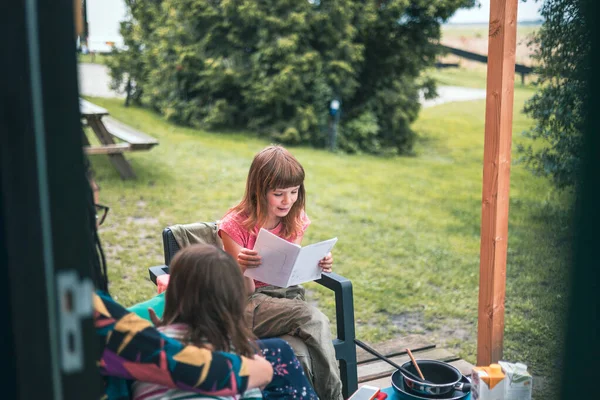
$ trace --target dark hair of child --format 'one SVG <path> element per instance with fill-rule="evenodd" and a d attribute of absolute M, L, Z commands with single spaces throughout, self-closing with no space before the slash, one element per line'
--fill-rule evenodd
<path fill-rule="evenodd" d="M 214 351 L 234 352 L 250 358 L 257 352 L 251 342 L 254 338 L 245 321 L 246 292 L 241 271 L 235 260 L 227 253 L 212 245 L 196 244 L 184 248 L 175 255 L 170 266 L 170 278 L 165 297 L 165 307 L 162 321 L 164 325 L 183 323 L 189 326 L 188 338 L 189 342 L 200 347 L 210 344 Z"/>

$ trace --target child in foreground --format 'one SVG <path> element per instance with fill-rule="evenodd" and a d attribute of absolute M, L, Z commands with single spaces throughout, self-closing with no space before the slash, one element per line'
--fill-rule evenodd
<path fill-rule="evenodd" d="M 249 268 L 260 267 L 261 259 L 254 247 L 259 231 L 263 228 L 290 242 L 300 244 L 310 221 L 305 211 L 304 169 L 294 156 L 281 146 L 269 146 L 255 156 L 248 174 L 245 193 L 241 202 L 229 210 L 220 222 L 218 232 L 223 242 L 225 250 L 236 259 L 242 272 Z M 342 386 L 330 331 L 329 320 L 323 313 L 305 301 L 305 290 L 300 286 L 280 288 L 245 277 L 246 287 L 250 296 L 246 311 L 252 324 L 253 333 L 258 337 L 275 337 L 288 334 L 299 337 L 308 347 L 310 361 L 300 360 L 319 397 L 323 400 L 342 400 Z M 331 272 L 333 259 L 330 253 L 318 263 L 324 272 Z"/>
<path fill-rule="evenodd" d="M 244 319 L 244 310 L 246 300 L 244 282 L 240 269 L 230 255 L 211 245 L 198 244 L 185 247 L 176 254 L 170 266 L 170 280 L 165 297 L 165 308 L 162 320 L 157 320 L 161 333 L 187 344 L 191 344 L 211 350 L 235 353 L 253 359 L 257 353 L 267 356 L 273 349 L 269 348 L 269 339 L 257 344 Z M 277 389 L 273 392 L 265 393 L 265 398 L 285 398 L 316 399 L 316 395 L 306 380 L 299 363 L 292 355 L 280 355 L 279 358 L 288 362 L 273 365 L 275 373 L 271 385 Z M 219 392 L 213 392 L 209 395 L 189 392 L 152 383 L 138 382 L 133 383 L 134 400 L 183 399 L 263 399 L 261 389 L 251 389 L 238 396 L 219 396 Z M 286 378 L 280 386 L 276 382 L 278 374 L 285 374 Z M 290 376 L 297 376 L 297 385 L 290 385 Z"/>
<path fill-rule="evenodd" d="M 183 344 L 161 333 L 147 320 L 126 309 L 114 300 L 109 293 L 106 259 L 102 247 L 98 230 L 102 218 L 98 219 L 99 186 L 95 183 L 88 159 L 84 157 L 86 167 L 85 176 L 87 185 L 86 214 L 90 247 L 94 249 L 89 265 L 91 278 L 96 290 L 93 298 L 94 312 L 94 324 L 98 342 L 102 346 L 96 362 L 103 381 L 101 399 L 106 400 L 130 400 L 132 396 L 130 381 L 141 380 L 200 393 L 218 392 L 230 396 L 243 393 L 249 388 L 265 387 L 266 398 L 293 398 L 287 394 L 303 393 L 309 384 L 305 376 L 293 370 L 287 375 L 275 370 L 283 364 L 294 365 L 299 364 L 289 344 L 279 339 L 270 339 L 258 342 L 262 350 L 262 357 L 256 356 L 251 359 L 232 353 L 220 352 Z"/>

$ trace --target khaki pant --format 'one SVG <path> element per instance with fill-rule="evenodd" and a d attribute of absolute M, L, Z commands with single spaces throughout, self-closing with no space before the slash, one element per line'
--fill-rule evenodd
<path fill-rule="evenodd" d="M 297 343 L 289 341 L 294 350 L 317 394 L 321 400 L 342 400 L 342 386 L 337 362 L 330 332 L 329 319 L 319 310 L 305 302 L 305 290 L 299 286 L 295 286 L 288 288 L 280 288 L 272 286 L 257 288 L 255 293 L 250 296 L 246 311 L 248 319 L 252 324 L 253 333 L 260 338 L 278 337 L 288 335 L 300 338 L 307 347 L 296 351 Z M 305 356 L 308 349 L 308 357 Z"/>

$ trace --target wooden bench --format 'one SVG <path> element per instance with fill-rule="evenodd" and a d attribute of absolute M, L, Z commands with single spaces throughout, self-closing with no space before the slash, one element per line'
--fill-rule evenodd
<path fill-rule="evenodd" d="M 130 164 L 124 157 L 122 153 L 134 151 L 145 151 L 149 150 L 158 144 L 158 140 L 123 123 L 110 117 L 107 110 L 88 101 L 80 98 L 80 110 L 84 125 L 90 127 L 98 139 L 100 145 L 92 145 L 84 134 L 84 150 L 86 154 L 93 155 L 101 154 L 108 155 L 111 162 L 119 172 L 123 179 L 135 178 L 135 174 Z M 121 141 L 116 143 L 115 138 Z"/>
<path fill-rule="evenodd" d="M 115 143 L 117 144 L 100 145 L 96 146 L 92 146 L 88 145 L 84 146 L 84 150 L 86 154 L 91 155 L 106 154 L 104 155 L 114 154 L 118 154 L 122 153 L 126 151 L 131 151 L 131 145 L 128 143 Z"/>
<path fill-rule="evenodd" d="M 149 150 L 159 143 L 158 140 L 123 123 L 108 116 L 101 118 L 104 124 L 110 133 L 110 134 L 119 139 L 130 144 L 130 151 L 145 150 Z"/>

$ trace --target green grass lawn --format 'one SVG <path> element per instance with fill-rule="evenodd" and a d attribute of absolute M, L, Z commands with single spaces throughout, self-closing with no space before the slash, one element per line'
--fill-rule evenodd
<path fill-rule="evenodd" d="M 83 63 L 87 63 L 106 64 L 106 60 L 111 57 L 110 53 L 105 53 L 107 54 L 102 53 L 93 55 L 91 54 L 83 54 L 79 53 L 77 54 L 78 60 L 78 62 Z"/>
<path fill-rule="evenodd" d="M 336 154 L 310 148 L 290 148 L 306 169 L 307 211 L 313 222 L 305 238 L 304 245 L 337 236 L 334 271 L 353 280 L 357 338 L 374 342 L 409 333 L 420 333 L 449 348 L 468 361 L 475 363 L 478 302 L 480 228 L 485 101 L 446 104 L 424 109 L 414 127 L 419 134 L 415 156 L 389 158 Z M 123 182 L 105 155 L 92 157 L 103 203 L 111 206 L 110 215 L 100 230 L 108 260 L 112 294 L 122 303 L 128 306 L 154 295 L 156 287 L 149 281 L 147 267 L 163 263 L 161 230 L 170 224 L 218 220 L 243 194 L 246 175 L 253 155 L 269 143 L 247 132 L 221 133 L 180 127 L 166 122 L 161 116 L 141 108 L 123 108 L 123 100 L 89 99 L 110 110 L 112 116 L 159 139 L 160 144 L 150 151 L 126 154 L 139 178 Z M 539 379 L 533 384 L 539 398 L 551 398 L 552 385 L 547 378 L 558 362 L 566 287 L 569 195 L 556 194 L 546 180 L 532 175 L 519 164 L 512 164 L 506 300 L 505 359 L 527 363 Z M 514 143 L 522 141 L 521 132 L 532 124 L 520 111 L 525 100 L 533 94 L 533 88 L 518 86 L 515 92 Z M 311 283 L 307 287 L 321 308 L 334 320 L 334 301 L 329 291 Z M 442 82 L 462 82 L 468 79 L 457 72 L 444 71 L 435 76 Z M 470 80 L 476 86 L 486 85 L 484 77 Z"/>

